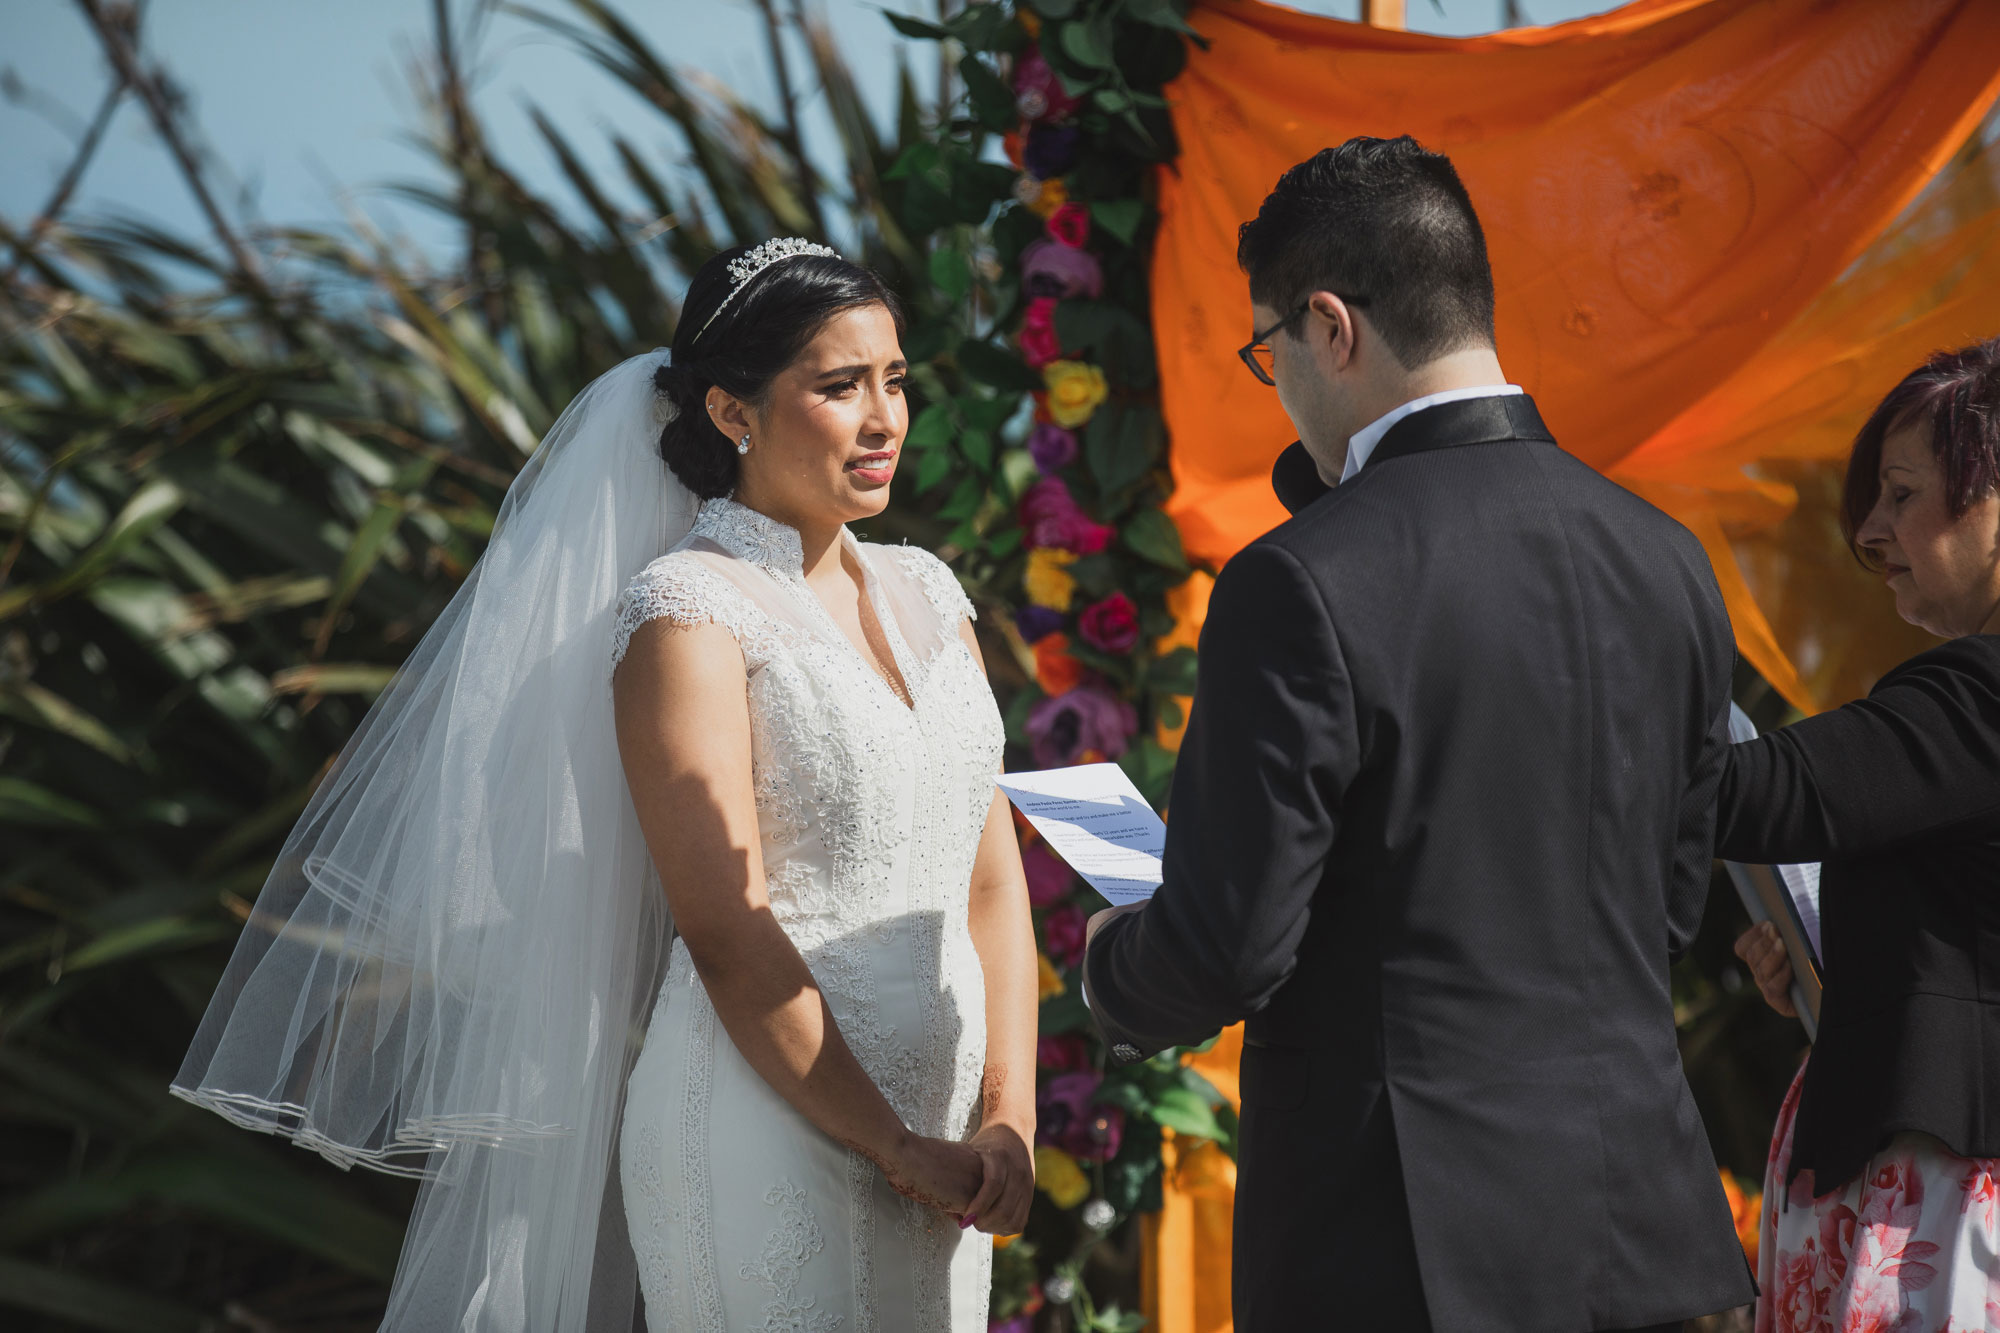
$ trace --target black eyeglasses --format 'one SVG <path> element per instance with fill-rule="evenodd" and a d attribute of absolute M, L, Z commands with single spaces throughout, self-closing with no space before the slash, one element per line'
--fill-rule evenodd
<path fill-rule="evenodd" d="M 1239 357 L 1257 378 L 1266 385 L 1275 386 L 1273 352 L 1267 340 L 1281 330 L 1286 328 L 1311 307 L 1309 298 L 1281 319 L 1261 332 L 1253 332 L 1252 341 L 1237 350 Z M 1344 303 L 1357 308 L 1365 308 L 1369 302 L 1367 297 L 1334 292 Z"/>

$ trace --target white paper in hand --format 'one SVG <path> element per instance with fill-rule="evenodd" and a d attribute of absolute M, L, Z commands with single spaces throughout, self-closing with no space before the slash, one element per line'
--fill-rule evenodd
<path fill-rule="evenodd" d="M 1161 884 L 1165 826 L 1118 764 L 1101 763 L 1057 769 L 1003 774 L 997 781 L 1000 788 L 1042 836 L 1047 844 L 1114 906 L 1147 901 Z"/>

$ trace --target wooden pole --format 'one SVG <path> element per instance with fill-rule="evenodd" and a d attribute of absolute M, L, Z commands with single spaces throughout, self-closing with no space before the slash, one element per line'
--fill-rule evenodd
<path fill-rule="evenodd" d="M 1362 20 L 1372 26 L 1401 30 L 1406 29 L 1406 0 L 1362 0 Z"/>

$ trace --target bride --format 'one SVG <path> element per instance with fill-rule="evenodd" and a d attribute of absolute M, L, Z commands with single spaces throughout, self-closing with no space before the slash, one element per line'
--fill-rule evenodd
<path fill-rule="evenodd" d="M 994 788 L 1003 735 L 958 583 L 929 552 L 857 542 L 844 524 L 882 512 L 908 423 L 898 308 L 879 279 L 820 245 L 786 239 L 717 256 L 694 277 L 672 349 L 614 367 L 567 408 L 507 494 L 486 554 L 333 766 L 286 843 L 172 1091 L 250 1128 L 284 1134 L 332 1159 L 423 1179 L 383 1328 L 526 1332 L 631 1329 L 639 1290 L 651 1329 L 964 1332 L 985 1329 L 992 1234 L 1020 1230 L 1032 1195 L 1035 963 L 1024 882 L 1004 802 Z"/>

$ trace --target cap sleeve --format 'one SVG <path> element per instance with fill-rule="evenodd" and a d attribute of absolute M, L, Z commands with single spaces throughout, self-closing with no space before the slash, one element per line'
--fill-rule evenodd
<path fill-rule="evenodd" d="M 663 620 L 680 628 L 716 623 L 729 631 L 737 641 L 749 668 L 755 670 L 769 660 L 778 645 L 778 633 L 771 620 L 735 587 L 683 552 L 672 552 L 653 561 L 627 584 L 618 601 L 612 639 L 611 668 L 614 672 L 626 654 L 633 632 L 652 620 Z"/>

